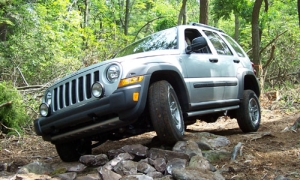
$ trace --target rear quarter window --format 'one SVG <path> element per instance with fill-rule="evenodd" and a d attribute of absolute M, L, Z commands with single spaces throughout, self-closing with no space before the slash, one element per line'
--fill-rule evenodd
<path fill-rule="evenodd" d="M 239 57 L 245 57 L 245 55 L 243 51 L 236 41 L 235 41 L 230 37 L 226 35 L 223 35 L 223 36 L 228 42 L 236 52 Z"/>

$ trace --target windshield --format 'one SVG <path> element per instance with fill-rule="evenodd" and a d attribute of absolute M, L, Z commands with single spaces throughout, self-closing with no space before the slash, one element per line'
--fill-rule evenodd
<path fill-rule="evenodd" d="M 175 27 L 173 28 L 161 31 L 146 37 L 128 46 L 119 52 L 116 56 L 116 57 L 120 57 L 132 54 L 143 52 L 158 50 L 173 49 L 177 49 L 178 45 L 177 44 L 177 28 Z"/>

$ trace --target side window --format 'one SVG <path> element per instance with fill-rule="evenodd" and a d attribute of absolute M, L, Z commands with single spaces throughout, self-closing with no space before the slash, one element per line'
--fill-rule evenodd
<path fill-rule="evenodd" d="M 227 45 L 220 36 L 216 33 L 209 31 L 204 31 L 204 32 L 208 37 L 215 48 L 218 54 L 221 55 L 232 55 L 232 53 Z"/>
<path fill-rule="evenodd" d="M 236 52 L 237 53 L 239 57 L 245 57 L 245 55 L 243 51 L 239 45 L 238 45 L 236 41 L 235 41 L 230 37 L 226 35 L 223 35 L 223 36 L 228 42 Z"/>
<path fill-rule="evenodd" d="M 186 47 L 192 44 L 193 40 L 198 37 L 202 37 L 202 34 L 196 29 L 185 29 L 185 37 Z M 204 53 L 208 54 L 208 53 L 210 54 L 211 53 L 210 49 L 205 40 L 204 39 L 205 43 L 203 43 L 203 47 L 200 48 L 196 50 L 193 50 L 194 53 Z"/>

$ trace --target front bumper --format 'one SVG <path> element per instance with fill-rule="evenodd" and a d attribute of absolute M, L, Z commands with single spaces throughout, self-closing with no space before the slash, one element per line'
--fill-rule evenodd
<path fill-rule="evenodd" d="M 43 117 L 39 118 L 34 121 L 34 128 L 37 135 L 43 136 L 43 139 L 47 141 L 57 141 L 87 137 L 124 126 L 125 126 L 135 121 L 143 111 L 145 107 L 147 99 L 147 85 L 149 82 L 146 77 L 142 83 L 121 88 L 117 90 L 109 96 L 89 102 L 81 106 L 60 113 L 58 112 L 49 117 Z M 134 92 L 139 92 L 139 101 L 133 101 L 132 96 Z"/>

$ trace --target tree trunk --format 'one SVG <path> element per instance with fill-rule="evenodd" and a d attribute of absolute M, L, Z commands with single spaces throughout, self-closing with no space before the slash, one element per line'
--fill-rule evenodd
<path fill-rule="evenodd" d="M 124 34 L 127 35 L 128 35 L 128 28 L 129 24 L 130 10 L 129 12 L 130 6 L 130 0 L 126 0 L 126 4 L 125 15 L 124 30 Z"/>
<path fill-rule="evenodd" d="M 208 3 L 209 0 L 201 0 L 200 3 L 200 13 L 199 22 L 204 24 L 208 24 L 208 5 L 209 1 Z"/>
<path fill-rule="evenodd" d="M 177 24 L 179 25 L 184 24 L 186 24 L 187 21 L 186 18 L 187 20 L 186 15 L 186 4 L 187 0 L 183 0 L 182 3 L 181 9 L 180 12 L 178 16 L 178 20 Z"/>
<path fill-rule="evenodd" d="M 2 23 L 4 24 L 0 24 L 0 41 L 6 41 L 6 36 L 7 38 L 6 34 L 7 36 L 7 27 L 6 23 Z"/>
<path fill-rule="evenodd" d="M 84 13 L 84 27 L 83 25 L 84 29 L 86 27 L 88 27 L 88 23 L 89 17 L 88 19 L 89 15 L 89 0 L 85 0 L 84 2 L 85 6 Z"/>
<path fill-rule="evenodd" d="M 252 43 L 253 61 L 254 65 L 255 63 L 256 70 L 258 75 L 260 75 L 261 66 L 260 55 L 260 38 L 259 21 L 259 14 L 262 3 L 263 0 L 256 0 L 254 4 L 254 5 L 252 13 Z"/>
<path fill-rule="evenodd" d="M 297 1 L 298 10 L 298 14 L 299 24 L 299 28 L 300 26 L 300 0 Z"/>
<path fill-rule="evenodd" d="M 235 18 L 235 29 L 234 38 L 238 43 L 239 39 L 239 30 L 240 24 L 239 17 L 236 13 L 234 14 Z"/>

